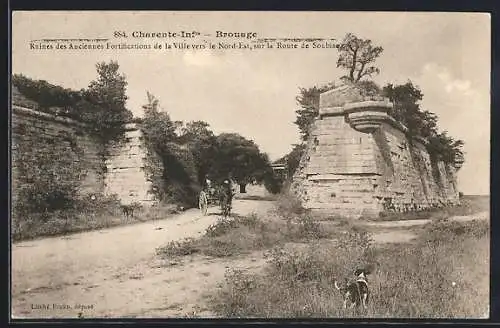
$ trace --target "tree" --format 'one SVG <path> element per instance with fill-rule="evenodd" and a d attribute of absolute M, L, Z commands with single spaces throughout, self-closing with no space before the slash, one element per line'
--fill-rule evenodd
<path fill-rule="evenodd" d="M 465 143 L 461 140 L 456 140 L 451 137 L 447 136 L 447 131 L 443 131 L 443 132 L 432 136 L 428 139 L 429 143 L 428 145 L 429 153 L 434 157 L 439 160 L 455 165 L 456 167 L 460 167 L 463 162 L 464 155 L 462 151 L 463 144 Z"/>
<path fill-rule="evenodd" d="M 342 78 L 354 83 L 359 81 L 366 76 L 371 77 L 374 73 L 378 74 L 380 72 L 379 68 L 370 65 L 378 58 L 383 51 L 383 48 L 379 46 L 373 46 L 371 40 L 366 40 L 358 38 L 353 33 L 348 33 L 343 40 L 338 49 L 340 54 L 337 63 L 337 67 L 338 67 L 348 70 L 348 75 L 343 76 Z"/>
<path fill-rule="evenodd" d="M 383 93 L 395 105 L 389 114 L 396 120 L 406 126 L 409 130 L 410 135 L 415 136 L 420 134 L 420 129 L 423 125 L 425 119 L 424 115 L 421 111 L 419 103 L 423 98 L 422 91 L 409 80 L 406 84 L 394 86 L 393 84 L 387 84 L 383 89 Z M 429 119 L 431 115 L 427 115 Z M 431 126 L 427 126 L 428 129 Z"/>
<path fill-rule="evenodd" d="M 295 144 L 297 145 L 293 145 L 293 149 L 290 152 L 274 162 L 275 163 L 283 164 L 285 165 L 288 178 L 291 179 L 299 165 L 302 156 L 305 150 L 305 144 Z"/>
<path fill-rule="evenodd" d="M 75 112 L 74 107 L 82 98 L 81 92 L 54 85 L 44 80 L 33 80 L 21 74 L 14 74 L 12 78 L 12 83 L 23 96 L 37 104 L 37 109 L 41 111 L 48 112 L 54 114 L 63 114 L 66 116 L 78 119 L 78 112 Z"/>
<path fill-rule="evenodd" d="M 264 178 L 264 185 L 267 191 L 273 194 L 275 194 L 279 193 L 282 189 L 284 181 L 283 182 L 283 177 L 280 176 L 276 174 L 272 168 L 268 169 Z"/>
<path fill-rule="evenodd" d="M 179 127 L 179 122 L 171 120 L 168 113 L 160 110 L 158 99 L 149 93 L 147 93 L 148 103 L 143 106 L 144 112 L 144 117 L 141 124 L 141 128 L 146 148 L 146 161 L 145 170 L 148 175 L 148 179 L 152 182 L 151 191 L 160 201 L 174 202 L 193 206 L 196 202 L 199 184 L 197 182 L 197 172 L 194 159 L 190 149 L 179 143 L 179 137 L 176 133 Z"/>
<path fill-rule="evenodd" d="M 301 137 L 303 141 L 307 140 L 309 135 L 309 131 L 310 127 L 314 120 L 319 114 L 319 104 L 320 94 L 327 91 L 331 90 L 335 87 L 333 83 L 322 86 L 315 86 L 311 88 L 300 88 L 300 95 L 296 97 L 296 101 L 297 101 L 301 108 L 296 111 L 297 117 L 294 123 L 298 126 L 300 131 Z"/>
<path fill-rule="evenodd" d="M 201 121 L 192 121 L 185 124 L 185 126 L 181 127 L 181 133 L 180 138 L 183 142 L 187 142 L 195 140 L 200 140 L 209 138 L 215 135 L 213 133 L 209 128 L 210 126 L 207 122 Z"/>
<path fill-rule="evenodd" d="M 94 131 L 101 139 L 105 143 L 118 138 L 123 134 L 125 124 L 132 120 L 133 115 L 126 107 L 127 96 L 126 95 L 126 88 L 127 84 L 125 76 L 118 72 L 119 66 L 117 62 L 113 61 L 109 63 L 101 62 L 96 65 L 98 77 L 95 81 L 90 82 L 88 89 L 82 91 L 84 99 L 77 105 L 82 113 L 82 118 L 94 127 Z"/>
<path fill-rule="evenodd" d="M 215 153 L 216 155 L 216 138 L 213 132 L 209 128 L 209 124 L 203 121 L 191 121 L 181 128 L 181 135 L 178 137 L 181 143 L 187 144 L 193 155 L 198 174 L 198 182 L 201 184 L 207 176 L 210 169 L 216 160 Z"/>
<path fill-rule="evenodd" d="M 240 185 L 240 192 L 244 193 L 246 185 L 253 181 L 262 182 L 266 173 L 270 166 L 269 160 L 266 154 L 261 153 L 257 145 L 252 141 L 245 138 L 238 134 L 232 133 L 224 133 L 216 136 L 216 150 L 215 154 L 216 160 L 211 167 L 209 172 L 210 176 L 220 183 L 223 179 L 232 178 Z"/>
<path fill-rule="evenodd" d="M 176 125 L 174 121 L 172 121 L 168 113 L 159 110 L 159 100 L 153 95 L 147 92 L 148 103 L 143 106 L 144 114 L 144 118 L 141 127 L 145 140 L 154 147 L 155 152 L 162 153 L 168 143 L 176 141 L 177 137 L 176 132 Z"/>
<path fill-rule="evenodd" d="M 441 160 L 447 163 L 452 164 L 456 167 L 460 167 L 464 160 L 463 155 L 462 148 L 465 143 L 461 140 L 456 140 L 448 136 L 446 131 L 439 133 L 437 125 L 438 119 L 436 115 L 429 111 L 421 109 L 419 103 L 423 98 L 423 94 L 419 88 L 410 81 L 402 85 L 387 84 L 383 89 L 383 93 L 395 104 L 390 114 L 393 118 L 405 125 L 408 129 L 408 135 L 412 141 L 414 136 L 425 137 L 428 141 L 427 149 L 433 160 Z"/>
<path fill-rule="evenodd" d="M 417 117 L 418 117 L 417 121 L 420 122 L 420 125 L 418 133 L 421 137 L 427 138 L 431 137 L 436 134 L 437 128 L 437 122 L 438 120 L 437 115 L 429 111 L 425 110 L 417 112 Z"/>
<path fill-rule="evenodd" d="M 297 145 L 294 145 L 294 147 L 291 152 L 287 155 L 287 164 L 288 176 L 291 178 L 294 174 L 298 167 L 303 154 L 305 150 L 305 145 L 301 144 Z"/>

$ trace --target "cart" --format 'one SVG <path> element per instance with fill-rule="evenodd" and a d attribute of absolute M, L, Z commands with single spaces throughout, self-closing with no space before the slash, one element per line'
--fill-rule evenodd
<path fill-rule="evenodd" d="M 200 211 L 203 216 L 207 215 L 209 207 L 215 206 L 219 206 L 221 209 L 223 217 L 227 217 L 230 215 L 231 207 L 231 203 L 225 200 L 225 197 L 223 197 L 222 188 L 206 188 L 201 191 L 199 197 L 199 207 Z"/>

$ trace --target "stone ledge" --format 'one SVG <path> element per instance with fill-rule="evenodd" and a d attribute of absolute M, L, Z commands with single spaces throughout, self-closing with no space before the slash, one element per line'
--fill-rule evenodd
<path fill-rule="evenodd" d="M 344 114 L 344 107 L 324 107 L 319 109 L 319 114 L 320 118 L 324 116 L 340 116 Z"/>
<path fill-rule="evenodd" d="M 68 117 L 64 116 L 60 116 L 43 112 L 41 111 L 28 108 L 14 104 L 12 104 L 12 109 L 16 114 L 21 115 L 34 117 L 35 119 L 40 118 L 44 120 L 48 120 L 68 125 L 76 126 L 81 127 L 87 127 L 88 125 L 84 123 Z M 128 123 L 124 126 L 126 131 L 135 131 L 139 130 L 138 123 Z M 40 128 L 45 128 L 45 125 L 40 125 Z"/>
<path fill-rule="evenodd" d="M 376 178 L 380 176 L 380 174 L 373 173 L 375 174 L 366 174 L 362 175 L 352 174 L 321 174 L 311 175 L 306 178 L 309 180 L 313 180 L 311 181 L 320 180 L 363 180 L 369 178 Z"/>
<path fill-rule="evenodd" d="M 45 120 L 49 120 L 57 122 L 68 125 L 78 126 L 83 127 L 87 127 L 84 123 L 76 121 L 76 120 L 62 116 L 58 116 L 43 112 L 12 104 L 12 111 L 19 115 L 31 116 L 35 118 L 41 118 Z"/>
<path fill-rule="evenodd" d="M 384 100 L 371 100 L 367 101 L 357 102 L 346 103 L 344 106 L 344 110 L 346 113 L 350 113 L 368 110 L 368 108 L 372 111 L 382 111 L 386 112 L 393 107 L 393 103 L 392 103 L 388 99 Z"/>

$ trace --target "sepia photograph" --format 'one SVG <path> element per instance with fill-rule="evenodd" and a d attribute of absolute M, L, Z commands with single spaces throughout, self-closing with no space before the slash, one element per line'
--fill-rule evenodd
<path fill-rule="evenodd" d="M 222 11 L 12 11 L 10 93 L 10 257 L 10 319 L 124 319 L 177 318 L 348 319 L 486 319 L 490 317 L 490 118 L 491 16 L 486 13 L 450 12 Z"/>

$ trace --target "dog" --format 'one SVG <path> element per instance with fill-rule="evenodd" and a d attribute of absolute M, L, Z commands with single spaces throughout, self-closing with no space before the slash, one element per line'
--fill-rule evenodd
<path fill-rule="evenodd" d="M 354 273 L 356 280 L 350 283 L 346 277 L 343 285 L 339 285 L 338 280 L 334 280 L 335 289 L 339 290 L 342 295 L 344 300 L 343 305 L 344 309 L 351 308 L 361 308 L 366 309 L 368 304 L 369 292 L 367 277 L 366 276 L 370 273 L 365 269 L 357 269 Z"/>

